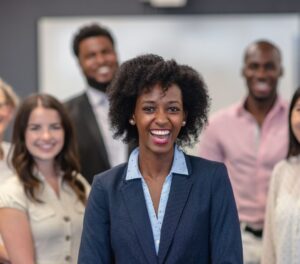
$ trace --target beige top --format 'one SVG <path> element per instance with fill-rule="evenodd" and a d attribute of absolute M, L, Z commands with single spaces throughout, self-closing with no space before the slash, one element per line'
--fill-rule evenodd
<path fill-rule="evenodd" d="M 276 165 L 273 171 L 269 191 L 264 230 L 262 264 L 293 264 L 300 263 L 300 157 L 296 157 L 288 160 L 283 160 Z"/>
<path fill-rule="evenodd" d="M 4 153 L 4 159 L 2 160 L 0 160 L 0 182 L 1 184 L 8 178 L 13 175 L 12 170 L 8 167 L 7 160 L 9 150 L 10 146 L 10 143 L 6 142 L 2 142 L 1 145 L 3 149 Z"/>
<path fill-rule="evenodd" d="M 41 174 L 37 174 L 38 178 L 43 181 L 44 184 L 37 196 L 40 199 L 45 202 L 41 204 L 33 202 L 25 195 L 22 184 L 17 177 L 10 177 L 0 188 L 0 208 L 8 207 L 17 209 L 26 212 L 28 215 L 33 237 L 36 259 L 36 264 L 65 264 L 63 263 L 73 264 L 77 263 L 78 252 L 81 236 L 83 220 L 84 206 L 78 199 L 73 190 L 66 184 L 62 182 L 60 176 L 60 198 L 58 198 L 55 192 L 45 180 Z M 78 174 L 78 178 L 83 182 L 88 194 L 90 191 L 90 186 L 82 176 Z"/>
<path fill-rule="evenodd" d="M 9 167 L 7 161 L 7 160 L 9 149 L 11 145 L 10 143 L 3 141 L 5 142 L 1 142 L 1 146 L 4 152 L 4 159 L 2 160 L 0 160 L 0 185 L 1 185 L 10 177 L 14 175 L 12 171 Z M 3 244 L 2 238 L 0 233 L 0 245 L 4 245 Z"/>

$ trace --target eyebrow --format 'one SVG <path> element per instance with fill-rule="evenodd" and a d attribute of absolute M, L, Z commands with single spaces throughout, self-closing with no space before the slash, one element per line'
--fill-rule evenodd
<path fill-rule="evenodd" d="M 28 122 L 27 126 L 28 125 L 43 125 L 43 124 L 31 122 Z M 54 122 L 52 123 L 47 124 L 50 125 L 63 124 L 60 122 Z"/>
<path fill-rule="evenodd" d="M 166 102 L 169 104 L 179 103 L 178 104 L 182 103 L 178 100 L 173 100 L 171 101 Z M 157 101 L 149 100 L 145 100 L 141 102 L 144 103 L 150 103 L 155 104 L 156 102 Z"/>

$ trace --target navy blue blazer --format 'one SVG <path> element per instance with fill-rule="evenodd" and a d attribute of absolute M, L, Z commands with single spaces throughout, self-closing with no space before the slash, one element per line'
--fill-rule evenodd
<path fill-rule="evenodd" d="M 242 248 L 239 222 L 233 193 L 226 169 L 223 164 L 196 157 L 185 155 L 189 175 L 183 175 L 177 174 L 173 176 L 170 192 L 161 231 L 161 237 L 158 255 L 156 255 L 152 231 L 142 187 L 141 179 L 126 181 L 125 177 L 127 169 L 127 163 L 95 176 L 85 214 L 78 264 L 116 263 L 145 264 L 156 264 L 215 263 L 233 263 L 242 264 Z"/>

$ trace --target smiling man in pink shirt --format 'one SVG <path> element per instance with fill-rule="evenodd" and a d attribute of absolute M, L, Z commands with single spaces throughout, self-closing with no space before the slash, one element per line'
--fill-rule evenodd
<path fill-rule="evenodd" d="M 241 224 L 244 253 L 244 263 L 260 263 L 262 237 L 266 200 L 271 172 L 275 164 L 286 156 L 288 143 L 288 104 L 277 94 L 277 83 L 283 73 L 280 50 L 269 41 L 261 40 L 253 43 L 248 46 L 245 53 L 242 74 L 245 79 L 248 90 L 246 97 L 238 103 L 221 110 L 212 116 L 207 127 L 202 136 L 199 149 L 199 155 L 206 158 L 223 162 L 226 164 L 233 187 Z"/>

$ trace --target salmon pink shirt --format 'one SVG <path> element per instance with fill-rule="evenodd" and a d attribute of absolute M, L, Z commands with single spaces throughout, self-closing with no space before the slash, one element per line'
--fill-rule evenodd
<path fill-rule="evenodd" d="M 269 183 L 271 173 L 275 164 L 286 157 L 288 145 L 288 104 L 282 98 L 278 97 L 274 105 L 266 117 L 260 128 L 254 117 L 244 108 L 245 100 L 220 111 L 213 115 L 200 140 L 199 152 L 199 156 L 209 159 L 224 162 L 227 168 L 233 188 L 239 214 L 240 221 L 244 222 L 254 228 L 259 229 L 263 229 L 266 202 Z"/>

